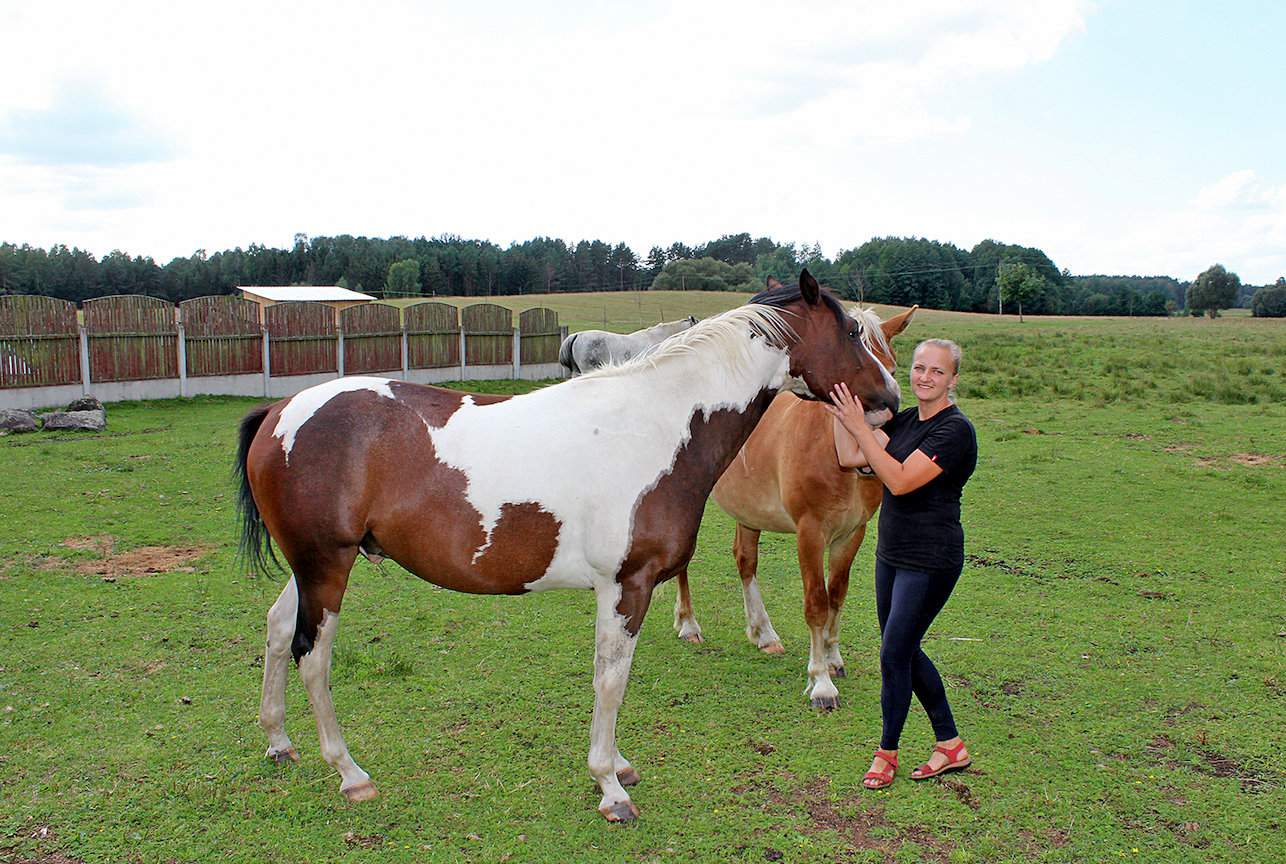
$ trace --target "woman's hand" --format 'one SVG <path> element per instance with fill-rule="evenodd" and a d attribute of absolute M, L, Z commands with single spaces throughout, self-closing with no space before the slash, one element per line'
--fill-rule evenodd
<path fill-rule="evenodd" d="M 833 404 L 822 403 L 824 408 L 856 438 L 864 431 L 869 432 L 871 428 L 865 418 L 865 411 L 859 399 L 851 393 L 844 382 L 840 382 L 833 388 L 832 397 Z"/>

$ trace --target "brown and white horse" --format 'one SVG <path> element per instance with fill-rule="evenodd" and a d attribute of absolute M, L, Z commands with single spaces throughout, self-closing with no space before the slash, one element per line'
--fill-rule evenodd
<path fill-rule="evenodd" d="M 555 588 L 591 588 L 596 596 L 595 699 L 588 764 L 603 794 L 598 809 L 610 821 L 629 820 L 639 814 L 625 790 L 639 775 L 616 748 L 615 726 L 640 628 L 655 585 L 685 568 L 692 555 L 703 508 L 711 489 L 780 390 L 821 399 L 844 380 L 881 423 L 897 406 L 897 386 L 865 346 L 859 326 L 805 270 L 798 290 L 768 290 L 744 306 L 702 322 L 647 356 L 514 398 L 479 396 L 378 378 L 340 378 L 250 413 L 241 423 L 239 456 L 244 549 L 261 566 L 276 542 L 294 574 L 270 610 L 260 720 L 269 740 L 269 759 L 298 759 L 283 726 L 288 658 L 295 658 L 315 716 L 323 758 L 341 774 L 341 792 L 354 802 L 375 796 L 375 785 L 348 753 L 328 691 L 331 655 L 347 580 L 357 554 L 389 558 L 434 585 L 478 594 L 517 594 Z"/>
<path fill-rule="evenodd" d="M 839 645 L 840 617 L 848 586 L 851 565 L 863 541 L 867 523 L 880 505 L 883 487 L 878 478 L 843 469 L 838 464 L 832 420 L 818 402 L 803 401 L 786 392 L 776 398 L 739 453 L 714 487 L 713 496 L 720 507 L 737 521 L 733 553 L 742 582 L 747 638 L 765 653 L 779 654 L 784 651 L 767 613 L 756 580 L 759 536 L 762 531 L 794 533 L 803 588 L 805 618 L 810 630 L 807 692 L 814 707 L 830 710 L 838 706 L 838 691 L 831 678 L 845 676 Z M 867 347 L 891 373 L 896 368 L 891 339 L 906 328 L 918 306 L 882 322 L 870 309 L 852 311 L 867 338 Z M 701 643 L 701 630 L 693 613 L 686 570 L 678 574 L 674 626 L 682 639 Z"/>

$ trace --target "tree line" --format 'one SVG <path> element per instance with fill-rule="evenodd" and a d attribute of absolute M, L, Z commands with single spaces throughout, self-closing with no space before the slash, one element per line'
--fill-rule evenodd
<path fill-rule="evenodd" d="M 650 289 L 756 291 L 770 274 L 787 280 L 804 266 L 847 299 L 952 310 L 1038 314 L 1161 315 L 1192 308 L 1192 283 L 1167 277 L 1073 276 L 1037 248 L 985 240 L 969 249 L 922 238 L 879 237 L 827 259 L 817 245 L 795 245 L 741 232 L 691 247 L 679 242 L 653 247 L 642 258 L 625 244 L 583 239 L 575 244 L 542 236 L 504 248 L 490 242 L 447 235 L 429 238 L 296 235 L 291 248 L 279 249 L 257 244 L 208 254 L 204 249 L 164 264 L 117 250 L 99 259 L 83 249 L 58 245 L 49 249 L 0 242 L 0 293 L 49 295 L 77 302 L 108 294 L 139 293 L 177 301 L 203 295 L 233 293 L 241 285 L 336 285 L 383 296 L 479 296 Z M 1224 306 L 1251 305 L 1255 288 L 1238 282 L 1230 302 L 1225 291 L 1218 296 Z M 1275 309 L 1274 293 L 1261 306 Z"/>

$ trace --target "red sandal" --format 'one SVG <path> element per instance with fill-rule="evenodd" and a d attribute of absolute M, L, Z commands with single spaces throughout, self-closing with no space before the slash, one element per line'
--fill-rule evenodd
<path fill-rule="evenodd" d="M 897 766 L 897 756 L 892 752 L 877 748 L 874 752 L 874 756 L 884 759 L 888 764 L 888 769 L 883 772 L 872 770 L 867 772 L 863 778 L 863 787 L 869 789 L 880 789 L 889 786 L 893 781 Z M 873 784 L 868 782 L 873 780 L 878 782 Z"/>
<path fill-rule="evenodd" d="M 935 745 L 934 751 L 947 757 L 948 761 L 945 765 L 935 770 L 927 762 L 914 770 L 911 775 L 912 780 L 923 780 L 938 776 L 945 773 L 961 770 L 971 765 L 972 759 L 967 756 L 962 760 L 958 758 L 960 751 L 966 747 L 962 741 L 953 747 L 948 748 L 941 745 Z"/>

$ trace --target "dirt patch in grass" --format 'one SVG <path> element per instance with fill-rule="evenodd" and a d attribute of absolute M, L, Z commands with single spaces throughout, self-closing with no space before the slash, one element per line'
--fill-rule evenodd
<path fill-rule="evenodd" d="M 41 850 L 24 852 L 13 846 L 0 846 L 0 864 L 86 864 L 82 859 L 74 859 L 57 852 Z M 21 834 L 13 836 L 41 844 L 53 841 L 55 837 L 52 827 L 47 824 L 36 824 L 27 829 L 23 829 Z"/>
<path fill-rule="evenodd" d="M 1254 453 L 1235 453 L 1230 457 L 1236 462 L 1242 465 L 1250 467 L 1258 467 L 1266 465 L 1281 464 L 1286 465 L 1286 456 Z"/>
<path fill-rule="evenodd" d="M 980 803 L 972 792 L 969 786 L 960 780 L 948 777 L 944 777 L 939 781 L 942 786 L 953 792 L 961 803 L 976 811 L 980 808 Z"/>
<path fill-rule="evenodd" d="M 1197 458 L 1194 463 L 1197 467 L 1224 470 L 1230 467 L 1231 463 L 1253 468 L 1279 465 L 1286 468 L 1286 455 L 1278 455 L 1248 452 L 1228 454 L 1224 456 L 1205 456 Z"/>
<path fill-rule="evenodd" d="M 145 546 L 119 553 L 115 551 L 116 539 L 109 535 L 67 538 L 62 544 L 66 548 L 90 552 L 96 557 L 76 563 L 75 571 L 84 575 L 98 575 L 109 581 L 119 577 L 133 577 L 172 572 L 187 573 L 197 572 L 191 563 L 211 551 L 212 546 L 202 544 L 173 546 Z"/>
<path fill-rule="evenodd" d="M 907 842 L 915 844 L 919 855 L 917 860 L 929 862 L 947 862 L 953 848 L 951 844 L 937 837 L 925 827 L 917 825 L 901 826 L 889 821 L 882 806 L 869 807 L 869 793 L 861 793 L 836 801 L 831 801 L 829 777 L 819 777 L 801 785 L 796 784 L 794 775 L 783 771 L 779 778 L 784 781 L 784 789 L 771 779 L 753 780 L 731 790 L 738 794 L 755 792 L 764 796 L 763 811 L 784 807 L 801 807 L 808 812 L 810 824 L 801 828 L 806 834 L 833 830 L 855 851 L 874 852 L 887 864 L 894 862 Z"/>

